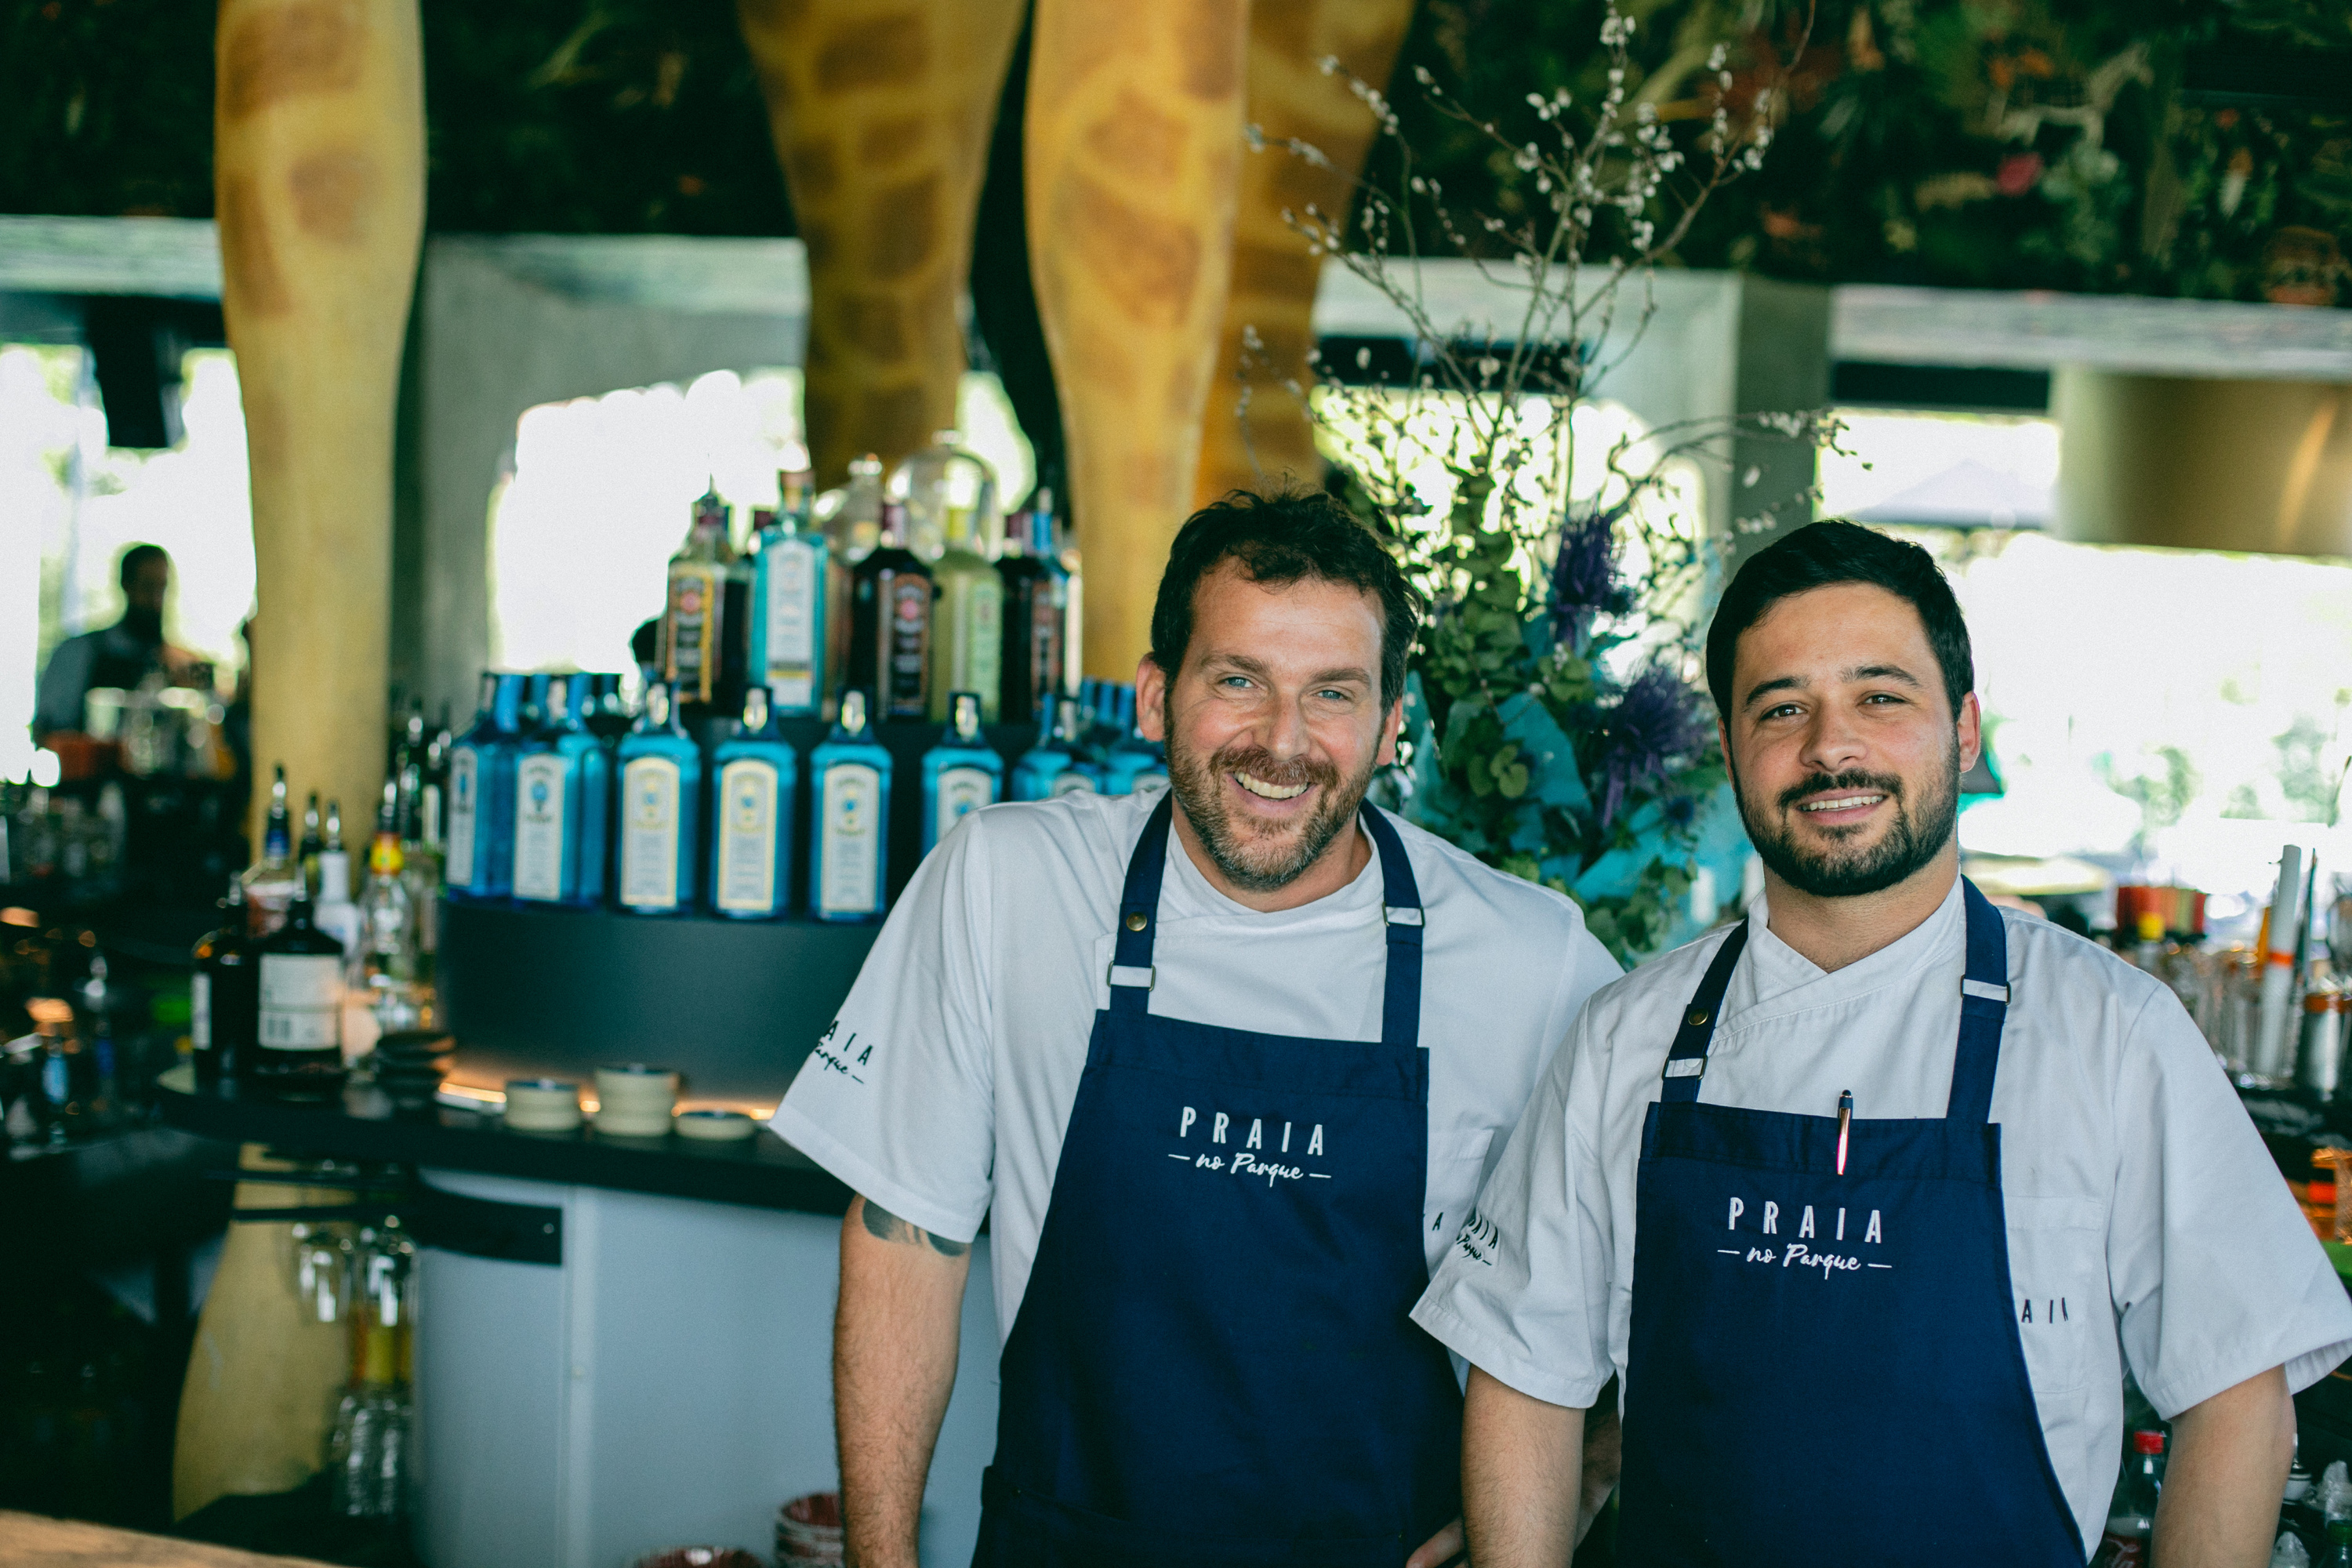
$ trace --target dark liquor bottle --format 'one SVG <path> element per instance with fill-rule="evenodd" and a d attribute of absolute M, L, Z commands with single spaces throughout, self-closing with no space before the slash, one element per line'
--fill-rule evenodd
<path fill-rule="evenodd" d="M 257 1037 L 247 1076 L 258 1086 L 287 1098 L 324 1098 L 340 1089 L 344 1074 L 341 1040 L 344 952 L 341 942 L 316 926 L 308 889 L 299 887 L 284 925 L 260 942 L 257 962 Z"/>
<path fill-rule="evenodd" d="M 251 1049 L 256 1024 L 256 942 L 248 932 L 243 883 L 239 878 L 230 877 L 226 897 L 218 903 L 224 912 L 223 926 L 200 939 L 192 951 L 195 967 L 191 984 L 191 1032 L 195 1074 L 200 1081 L 211 1082 L 239 1076 Z"/>
<path fill-rule="evenodd" d="M 1003 722 L 1042 724 L 1051 719 L 1054 702 L 1063 690 L 1066 652 L 1065 643 L 1068 613 L 1068 574 L 1059 559 L 1055 542 L 1052 491 L 1041 487 L 1028 508 L 1007 520 L 1004 552 L 995 565 L 1004 585 L 1000 717 Z"/>
<path fill-rule="evenodd" d="M 904 506 L 896 500 L 884 501 L 881 541 L 853 570 L 854 614 L 850 658 L 849 687 L 875 692 L 875 719 L 923 718 L 928 714 L 933 602 L 936 589 L 932 569 L 906 545 Z"/>
<path fill-rule="evenodd" d="M 660 626 L 660 672 L 679 708 L 708 706 L 718 697 L 723 678 L 728 639 L 724 617 L 734 554 L 727 538 L 727 508 L 713 489 L 696 502 L 688 536 L 669 563 L 667 596 Z"/>

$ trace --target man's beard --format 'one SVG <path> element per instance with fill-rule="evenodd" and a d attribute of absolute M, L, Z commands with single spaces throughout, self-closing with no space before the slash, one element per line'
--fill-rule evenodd
<path fill-rule="evenodd" d="M 1870 790 L 1886 794 L 1895 817 L 1874 846 L 1848 852 L 1836 848 L 1817 852 L 1799 847 L 1791 832 L 1780 832 L 1775 824 L 1759 822 L 1733 768 L 1735 795 L 1747 833 L 1767 868 L 1797 891 L 1822 899 L 1865 896 L 1893 887 L 1932 862 L 1951 840 L 1956 826 L 1958 774 L 1958 747 L 1955 738 L 1937 788 L 1918 802 L 1916 816 L 1899 777 L 1854 770 L 1811 776 L 1783 792 L 1777 805 L 1784 813 L 1801 800 L 1838 790 Z"/>
<path fill-rule="evenodd" d="M 1187 748 L 1171 724 L 1166 741 L 1172 792 L 1202 844 L 1225 879 L 1235 887 L 1253 893 L 1271 893 L 1287 886 L 1305 872 L 1354 819 L 1377 764 L 1368 763 L 1359 775 L 1344 781 L 1331 764 L 1302 757 L 1281 763 L 1261 747 L 1229 746 L 1204 759 Z M 1319 787 L 1321 805 L 1291 835 L 1256 830 L 1246 821 L 1237 822 L 1221 791 L 1224 775 L 1236 771 L 1279 788 L 1302 784 Z"/>

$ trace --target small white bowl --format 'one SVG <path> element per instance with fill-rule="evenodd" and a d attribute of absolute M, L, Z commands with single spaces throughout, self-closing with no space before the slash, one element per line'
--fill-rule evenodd
<path fill-rule="evenodd" d="M 509 1079 L 505 1084 L 504 1124 L 510 1130 L 535 1131 L 567 1131 L 578 1129 L 582 1121 L 577 1083 L 551 1079 Z"/>
<path fill-rule="evenodd" d="M 756 1131 L 758 1125 L 747 1113 L 731 1110 L 703 1109 L 678 1111 L 673 1120 L 674 1129 L 682 1136 L 701 1141 L 731 1142 L 748 1139 Z"/>

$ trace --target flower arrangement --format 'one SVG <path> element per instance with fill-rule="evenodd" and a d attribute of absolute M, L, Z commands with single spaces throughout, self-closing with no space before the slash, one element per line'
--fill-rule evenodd
<path fill-rule="evenodd" d="M 1417 170 L 1390 101 L 1367 82 L 1351 83 L 1391 142 L 1401 190 L 1361 184 L 1353 221 L 1310 209 L 1289 216 L 1309 243 L 1385 295 L 1418 339 L 1413 374 L 1368 384 L 1323 384 L 1310 398 L 1320 440 L 1352 505 L 1387 538 L 1432 608 L 1408 675 L 1406 743 L 1386 788 L 1407 816 L 1498 868 L 1560 889 L 1580 902 L 1591 930 L 1622 960 L 1638 961 L 1692 933 L 1691 892 L 1704 863 L 1745 859 L 1711 715 L 1696 685 L 1696 627 L 1708 579 L 1731 546 L 1708 537 L 1694 503 L 1702 475 L 1727 483 L 1731 437 L 1760 434 L 1817 443 L 1833 428 L 1817 414 L 1771 416 L 1641 429 L 1596 395 L 1654 310 L 1645 281 L 1712 193 L 1761 165 L 1771 137 L 1770 89 L 1754 89 L 1747 115 L 1734 117 L 1726 46 L 1706 59 L 1716 98 L 1695 134 L 1678 135 L 1625 86 L 1635 20 L 1611 6 L 1600 29 L 1609 86 L 1585 114 L 1565 91 L 1528 98 L 1537 134 L 1523 141 L 1475 116 L 1420 71 L 1428 102 L 1489 138 L 1529 177 L 1542 205 L 1521 219 L 1455 215 L 1438 181 Z M 1416 264 L 1426 241 L 1475 262 L 1517 318 L 1474 342 L 1431 313 Z M 1736 533 L 1771 526 L 1769 511 L 1739 520 Z"/>

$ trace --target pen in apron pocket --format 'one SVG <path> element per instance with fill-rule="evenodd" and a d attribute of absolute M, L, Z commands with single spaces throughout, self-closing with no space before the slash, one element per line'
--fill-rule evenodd
<path fill-rule="evenodd" d="M 1836 1173 L 1842 1176 L 1845 1172 L 1848 1153 L 1850 1129 L 1853 1106 L 1852 1091 L 1846 1090 L 1841 1092 L 1837 1114 Z"/>

